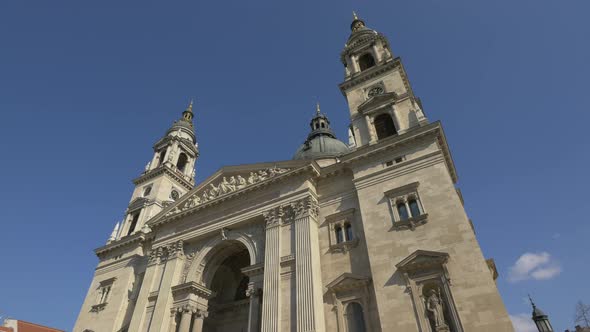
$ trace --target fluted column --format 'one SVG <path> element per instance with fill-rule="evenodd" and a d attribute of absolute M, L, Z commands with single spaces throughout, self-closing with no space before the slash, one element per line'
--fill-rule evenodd
<path fill-rule="evenodd" d="M 129 327 L 129 331 L 140 331 L 144 324 L 149 295 L 153 288 L 157 278 L 163 254 L 163 247 L 152 249 L 149 254 L 148 263 L 143 281 L 135 306 Z M 142 329 L 146 330 L 147 328 Z"/>
<path fill-rule="evenodd" d="M 157 332 L 164 331 L 169 324 L 170 316 L 167 314 L 172 306 L 172 296 L 171 287 L 179 278 L 184 260 L 183 247 L 183 242 L 180 240 L 171 244 L 166 247 L 167 254 L 167 260 L 158 292 L 158 296 L 156 300 L 153 317 L 149 329 L 150 332 Z"/>
<path fill-rule="evenodd" d="M 319 247 L 317 217 L 319 209 L 315 200 L 311 197 L 307 197 L 292 204 L 295 215 L 295 249 L 296 269 L 295 274 L 296 278 L 297 332 L 324 332 L 324 321 L 321 276 L 319 256 Z"/>
<path fill-rule="evenodd" d="M 179 327 L 178 332 L 191 332 L 190 329 L 191 321 L 193 310 L 190 306 L 185 306 L 181 308 L 179 308 L 181 312 L 181 319 Z"/>
<path fill-rule="evenodd" d="M 282 215 L 282 208 L 278 207 L 270 210 L 263 214 L 266 221 L 265 248 L 263 298 L 262 323 L 261 332 L 276 332 L 280 331 L 281 312 L 280 297 L 280 227 Z"/>

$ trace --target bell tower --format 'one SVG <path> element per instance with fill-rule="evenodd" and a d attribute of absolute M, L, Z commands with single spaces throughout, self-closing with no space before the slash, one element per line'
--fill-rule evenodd
<path fill-rule="evenodd" d="M 384 35 L 367 27 L 364 21 L 353 12 L 353 20 L 351 24 L 351 33 L 341 54 L 341 60 L 345 68 L 345 80 L 339 86 L 341 91 L 346 98 L 349 106 L 351 121 L 350 144 L 359 147 L 377 142 L 387 137 L 402 134 L 413 127 L 425 125 L 429 122 L 424 115 L 419 99 L 414 96 L 405 71 L 399 57 L 394 57 L 388 40 Z"/>
<path fill-rule="evenodd" d="M 191 101 L 179 120 L 175 121 L 162 138 L 153 145 L 154 154 L 150 162 L 146 165 L 143 173 L 133 181 L 135 187 L 123 221 L 115 227 L 108 242 L 133 234 L 141 229 L 149 219 L 157 214 L 165 207 L 176 200 L 194 187 L 195 175 L 195 164 L 199 154 L 193 122 L 193 102 Z"/>

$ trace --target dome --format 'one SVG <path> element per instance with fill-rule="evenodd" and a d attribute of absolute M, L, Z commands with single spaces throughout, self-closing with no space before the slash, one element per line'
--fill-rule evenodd
<path fill-rule="evenodd" d="M 347 145 L 338 139 L 325 135 L 318 135 L 310 140 L 306 140 L 297 150 L 293 158 L 297 160 L 306 159 L 314 159 L 338 156 L 350 152 L 350 151 Z"/>
<path fill-rule="evenodd" d="M 310 123 L 311 131 L 306 140 L 297 150 L 293 158 L 294 160 L 328 158 L 338 156 L 350 152 L 350 150 L 346 144 L 336 138 L 336 136 L 330 128 L 327 116 L 321 113 L 318 105 L 317 104 L 316 114 Z"/>

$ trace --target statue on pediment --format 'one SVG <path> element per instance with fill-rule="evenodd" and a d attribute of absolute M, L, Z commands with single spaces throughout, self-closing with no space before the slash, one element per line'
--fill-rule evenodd
<path fill-rule="evenodd" d="M 244 188 L 247 184 L 246 180 L 243 177 L 239 175 L 237 177 L 237 183 L 236 187 L 237 189 L 241 189 Z"/>

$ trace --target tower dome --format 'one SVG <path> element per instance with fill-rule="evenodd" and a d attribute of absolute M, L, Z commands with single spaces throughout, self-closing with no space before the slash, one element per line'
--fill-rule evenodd
<path fill-rule="evenodd" d="M 306 140 L 297 150 L 293 158 L 294 160 L 313 159 L 317 159 L 335 157 L 350 152 L 350 150 L 346 144 L 336 138 L 334 133 L 329 126 L 330 123 L 326 115 L 320 112 L 319 103 L 316 107 L 316 113 L 310 123 L 311 131 Z"/>

